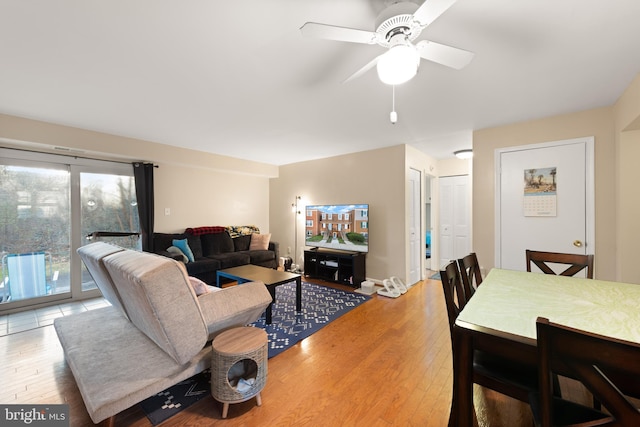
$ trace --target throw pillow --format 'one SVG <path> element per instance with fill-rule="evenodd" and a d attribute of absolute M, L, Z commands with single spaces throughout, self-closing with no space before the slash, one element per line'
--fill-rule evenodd
<path fill-rule="evenodd" d="M 170 246 L 166 251 L 172 254 L 176 254 L 182 257 L 182 261 L 185 263 L 187 263 L 189 261 L 187 257 L 178 247 L 174 246 Z"/>
<path fill-rule="evenodd" d="M 259 234 L 255 233 L 251 235 L 251 241 L 250 245 L 249 250 L 267 250 L 269 245 L 271 234 Z"/>
<path fill-rule="evenodd" d="M 197 296 L 199 296 L 208 293 L 209 291 L 208 287 L 205 282 L 195 277 L 189 275 L 189 279 L 190 283 L 194 290 Z"/>
<path fill-rule="evenodd" d="M 175 246 L 180 249 L 187 258 L 188 258 L 189 262 L 193 262 L 194 261 L 194 257 L 192 252 L 189 246 L 186 237 L 185 239 L 179 240 L 175 239 L 172 241 L 172 245 Z"/>

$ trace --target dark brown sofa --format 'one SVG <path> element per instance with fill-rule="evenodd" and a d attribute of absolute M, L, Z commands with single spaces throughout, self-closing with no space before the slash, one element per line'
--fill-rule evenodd
<path fill-rule="evenodd" d="M 196 235 L 189 233 L 154 233 L 153 240 L 153 252 L 176 259 L 182 259 L 166 250 L 173 245 L 173 240 L 179 240 L 186 239 L 194 257 L 194 261 L 186 263 L 187 272 L 191 276 L 196 277 L 208 284 L 216 285 L 216 272 L 220 269 L 224 269 L 248 264 L 252 264 L 270 268 L 277 268 L 279 256 L 279 246 L 277 242 L 270 241 L 267 250 L 250 250 L 251 234 L 233 237 L 226 231 Z"/>

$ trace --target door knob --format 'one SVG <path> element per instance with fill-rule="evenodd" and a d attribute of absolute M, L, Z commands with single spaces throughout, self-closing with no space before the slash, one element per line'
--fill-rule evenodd
<path fill-rule="evenodd" d="M 573 243 L 574 246 L 577 247 L 582 247 L 583 245 L 583 243 L 579 240 L 575 240 Z"/>

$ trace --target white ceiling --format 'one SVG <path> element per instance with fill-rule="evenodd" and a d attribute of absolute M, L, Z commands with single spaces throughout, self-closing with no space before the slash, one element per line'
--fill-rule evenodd
<path fill-rule="evenodd" d="M 384 7 L 384 0 L 174 0 L 0 0 L 0 113 L 14 115 L 278 165 L 400 144 L 410 144 L 437 158 L 451 157 L 454 150 L 471 147 L 471 131 L 477 129 L 611 105 L 640 71 L 640 0 L 460 0 L 422 32 L 418 40 L 427 39 L 476 52 L 474 60 L 460 72 L 423 60 L 417 77 L 396 89 L 397 125 L 390 124 L 392 89 L 378 81 L 375 69 L 346 85 L 341 82 L 385 50 L 376 46 L 304 38 L 298 30 L 307 20 L 373 31 L 376 16 Z"/>

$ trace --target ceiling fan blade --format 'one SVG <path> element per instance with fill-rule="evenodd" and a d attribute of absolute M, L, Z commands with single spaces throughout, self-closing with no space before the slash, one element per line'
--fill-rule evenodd
<path fill-rule="evenodd" d="M 306 22 L 300 29 L 303 35 L 310 37 L 333 40 L 367 44 L 376 44 L 377 33 L 373 32 L 337 26 L 311 22 Z"/>
<path fill-rule="evenodd" d="M 475 53 L 461 49 L 426 40 L 423 40 L 416 44 L 416 46 L 421 57 L 427 60 L 434 62 L 456 69 L 463 69 L 473 58 Z"/>
<path fill-rule="evenodd" d="M 377 63 L 381 56 L 385 55 L 383 54 L 376 57 L 371 61 L 357 71 L 348 78 L 342 82 L 344 84 L 349 82 L 361 76 L 371 69 L 372 68 L 377 65 Z"/>
<path fill-rule="evenodd" d="M 456 2 L 456 0 L 425 0 L 423 4 L 413 13 L 414 20 L 418 22 L 422 27 L 426 27 L 434 21 Z"/>

